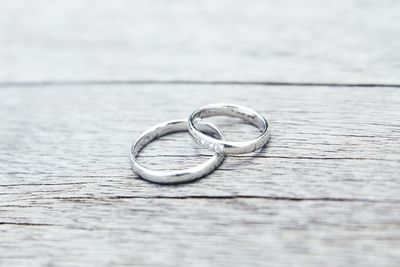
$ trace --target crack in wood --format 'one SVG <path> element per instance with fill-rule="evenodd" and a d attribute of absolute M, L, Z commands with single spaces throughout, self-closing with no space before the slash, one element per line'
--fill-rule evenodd
<path fill-rule="evenodd" d="M 53 224 L 40 223 L 36 223 L 22 222 L 14 222 L 0 221 L 0 225 L 9 225 L 26 226 L 57 226 Z"/>
<path fill-rule="evenodd" d="M 196 80 L 157 80 L 92 80 L 68 81 L 64 80 L 54 81 L 34 81 L 12 82 L 0 82 L 0 87 L 23 87 L 64 86 L 107 85 L 243 85 L 266 86 L 297 86 L 334 87 L 377 87 L 400 88 L 400 84 L 390 83 L 355 83 L 313 82 L 291 82 L 269 81 L 243 81 L 221 80 L 212 80 L 208 81 Z"/>
<path fill-rule="evenodd" d="M 218 196 L 195 195 L 179 196 L 137 196 L 117 195 L 119 196 L 101 197 L 93 197 L 89 196 L 75 197 L 54 197 L 48 199 L 53 199 L 70 201 L 79 202 L 89 200 L 100 201 L 104 201 L 126 199 L 171 199 L 180 200 L 193 199 L 216 200 L 220 200 L 261 199 L 269 200 L 274 201 L 290 201 L 299 202 L 304 201 L 327 202 L 354 202 L 377 203 L 400 203 L 400 200 L 384 200 L 364 199 L 360 198 L 320 197 L 311 198 L 297 197 L 285 197 L 265 196 L 243 195 L 234 195 L 226 196 L 222 195 Z"/>

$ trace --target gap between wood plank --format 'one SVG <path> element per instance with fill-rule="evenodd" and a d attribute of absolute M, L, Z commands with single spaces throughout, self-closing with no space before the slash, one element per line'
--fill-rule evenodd
<path fill-rule="evenodd" d="M 34 81 L 12 82 L 0 82 L 0 87 L 26 87 L 49 86 L 74 86 L 78 85 L 82 86 L 99 85 L 170 85 L 168 84 L 175 85 L 244 85 L 267 86 L 305 86 L 328 87 L 377 87 L 400 88 L 400 84 L 395 84 L 389 83 L 385 84 L 381 83 L 330 83 L 308 82 L 290 82 L 268 81 L 238 81 L 220 80 L 222 81 L 214 80 L 209 81 L 193 80 L 102 80 L 83 80 L 79 81 Z"/>
<path fill-rule="evenodd" d="M 189 195 L 185 196 L 139 196 L 119 195 L 121 196 L 99 197 L 91 197 L 87 196 L 77 197 L 54 197 L 50 199 L 70 201 L 77 202 L 83 202 L 88 200 L 103 201 L 125 199 L 174 199 L 178 200 L 193 199 L 206 199 L 211 200 L 215 199 L 219 200 L 260 199 L 270 200 L 277 201 L 292 201 L 299 202 L 303 201 L 330 202 L 350 202 L 373 203 L 400 203 L 399 201 L 395 200 L 379 200 L 356 198 L 344 198 L 322 197 L 313 198 L 295 197 L 285 197 L 263 196 L 242 195 L 218 196 Z M 167 185 L 167 187 L 173 187 L 178 185 Z M 43 201 L 47 198 L 42 198 Z"/>

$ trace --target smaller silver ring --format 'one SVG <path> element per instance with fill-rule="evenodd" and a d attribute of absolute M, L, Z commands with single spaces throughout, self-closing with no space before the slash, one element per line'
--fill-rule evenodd
<path fill-rule="evenodd" d="M 188 127 L 187 120 L 173 120 L 175 121 L 170 121 L 159 124 L 149 129 L 140 135 L 132 145 L 130 152 L 130 160 L 133 172 L 135 173 L 145 180 L 156 183 L 165 184 L 181 183 L 191 181 L 202 177 L 208 174 L 217 168 L 222 162 L 225 156 L 224 154 L 216 153 L 209 159 L 205 162 L 197 166 L 185 170 L 169 171 L 160 171 L 147 169 L 139 164 L 137 160 L 137 156 L 142 149 L 150 142 L 162 136 L 177 132 L 187 131 Z M 223 139 L 223 136 L 221 132 L 211 124 L 207 123 L 201 123 L 202 131 L 218 136 L 217 138 Z"/>
<path fill-rule="evenodd" d="M 190 134 L 196 142 L 202 146 L 218 153 L 231 154 L 243 154 L 252 152 L 262 147 L 267 143 L 269 138 L 270 128 L 266 119 L 254 110 L 241 106 L 233 104 L 218 103 L 204 106 L 194 111 L 189 118 L 188 122 Z M 257 137 L 251 140 L 246 141 L 234 142 L 216 139 L 210 136 L 198 129 L 199 121 L 205 118 L 212 117 L 214 116 L 227 116 L 240 118 L 249 123 L 257 127 L 262 133 Z"/>

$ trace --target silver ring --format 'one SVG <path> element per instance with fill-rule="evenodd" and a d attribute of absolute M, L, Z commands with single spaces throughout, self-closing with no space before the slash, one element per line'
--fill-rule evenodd
<path fill-rule="evenodd" d="M 262 147 L 267 143 L 269 136 L 270 128 L 266 119 L 255 111 L 239 105 L 219 103 L 220 104 L 213 104 L 204 106 L 194 111 L 189 118 L 188 124 L 189 126 L 189 133 L 197 143 L 205 147 L 218 153 L 231 154 L 240 154 L 252 152 Z M 198 127 L 198 121 L 204 118 L 212 117 L 213 116 L 223 116 L 238 117 L 255 126 L 262 132 L 259 136 L 251 140 L 238 142 L 232 142 L 216 139 L 202 132 Z"/>
<path fill-rule="evenodd" d="M 142 149 L 150 142 L 162 136 L 172 133 L 184 131 L 188 130 L 187 120 L 173 120 L 175 121 L 170 121 L 159 124 L 149 129 L 140 135 L 133 144 L 130 150 L 130 160 L 133 171 L 138 175 L 144 179 L 155 183 L 166 184 L 180 183 L 194 180 L 202 177 L 208 174 L 217 168 L 222 162 L 225 156 L 224 154 L 216 153 L 209 159 L 200 165 L 185 170 L 169 171 L 160 171 L 147 169 L 139 164 L 137 160 L 137 156 Z M 200 125 L 201 129 L 209 134 L 216 135 L 219 139 L 223 140 L 223 134 L 216 128 L 208 123 L 203 123 Z"/>

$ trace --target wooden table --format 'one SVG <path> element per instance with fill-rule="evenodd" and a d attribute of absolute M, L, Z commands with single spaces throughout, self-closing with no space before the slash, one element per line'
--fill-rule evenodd
<path fill-rule="evenodd" d="M 0 23 L 0 266 L 400 266 L 400 60 L 400 2 L 392 1 L 367 2 L 342 0 L 329 2 L 312 0 L 254 1 L 85 1 L 16 0 L 2 3 Z M 173 186 L 160 186 L 143 181 L 133 174 L 129 166 L 128 149 L 134 138 L 149 127 L 166 120 L 186 118 L 195 107 L 214 102 L 231 102 L 248 106 L 265 115 L 270 120 L 272 135 L 268 146 L 257 153 L 227 157 L 222 166 L 210 175 L 193 183 Z M 184 132 L 168 136 L 146 147 L 140 160 L 151 168 L 170 169 L 198 164 L 211 155 L 208 151 L 197 147 Z M 216 121 L 229 139 L 249 138 L 256 133 L 252 127 L 223 119 Z"/>

